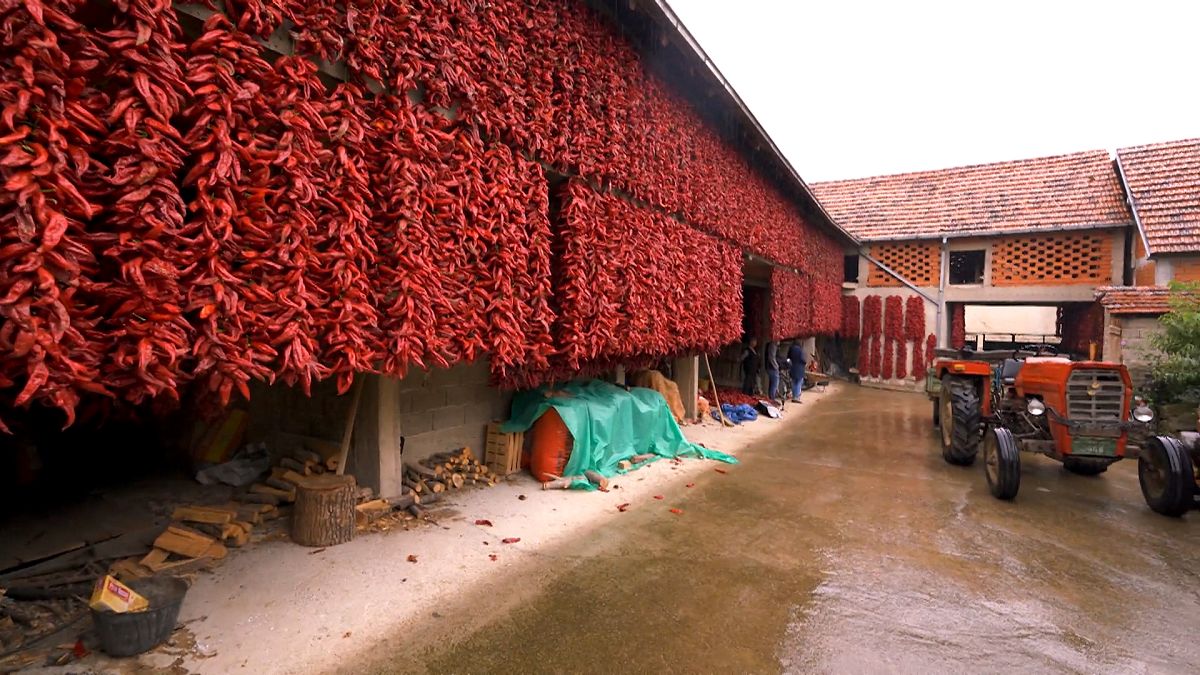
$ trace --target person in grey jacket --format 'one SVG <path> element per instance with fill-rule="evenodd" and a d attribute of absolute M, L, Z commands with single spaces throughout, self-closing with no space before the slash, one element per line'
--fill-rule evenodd
<path fill-rule="evenodd" d="M 778 357 L 778 343 L 772 339 L 766 344 L 765 351 L 765 364 L 768 377 L 768 396 L 770 400 L 774 401 L 778 399 L 780 379 Z"/>

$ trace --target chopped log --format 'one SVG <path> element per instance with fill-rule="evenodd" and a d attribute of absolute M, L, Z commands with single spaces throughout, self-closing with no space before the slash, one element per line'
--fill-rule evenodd
<path fill-rule="evenodd" d="M 312 472 L 309 465 L 305 463 L 289 457 L 282 457 L 279 462 L 279 466 L 296 472 L 305 476 L 311 475 Z"/>
<path fill-rule="evenodd" d="M 292 457 L 301 462 L 323 463 L 323 459 L 321 455 L 311 450 L 302 448 L 292 450 Z"/>
<path fill-rule="evenodd" d="M 434 470 L 418 462 L 414 462 L 410 461 L 405 463 L 405 468 L 410 472 L 418 475 L 424 478 L 432 479 L 436 479 L 440 476 Z"/>
<path fill-rule="evenodd" d="M 413 493 L 409 493 L 407 494 L 386 498 L 386 500 L 394 510 L 401 510 L 406 509 L 410 504 L 418 503 L 416 499 L 417 496 Z"/>
<path fill-rule="evenodd" d="M 588 481 L 602 489 L 608 489 L 608 479 L 594 470 L 588 470 L 584 472 L 584 474 Z"/>
<path fill-rule="evenodd" d="M 445 484 L 439 481 L 431 481 L 427 484 L 432 493 L 438 493 L 443 492 L 446 488 Z"/>
<path fill-rule="evenodd" d="M 263 484 L 283 491 L 294 496 L 297 484 L 271 477 L 268 477 L 263 480 Z"/>
<path fill-rule="evenodd" d="M 326 469 L 324 463 L 310 460 L 305 462 L 306 468 L 314 475 L 318 475 L 326 473 Z"/>
<path fill-rule="evenodd" d="M 355 497 L 357 491 L 354 476 L 339 476 L 335 474 L 326 474 L 308 480 L 298 488 L 292 519 L 291 536 L 296 543 L 308 546 L 330 546 L 351 541 L 355 531 Z"/>
<path fill-rule="evenodd" d="M 157 573 L 180 574 L 184 574 L 207 568 L 211 566 L 214 560 L 223 559 L 226 554 L 226 549 L 218 543 L 213 546 L 220 547 L 218 556 L 215 552 L 210 555 L 176 561 L 166 562 L 160 565 L 155 571 Z"/>
<path fill-rule="evenodd" d="M 205 555 L 213 545 L 219 543 L 213 538 L 185 527 L 171 525 L 154 541 L 154 546 L 159 549 L 187 557 L 199 557 Z M 147 564 L 144 559 L 142 563 L 153 569 L 153 565 Z"/>
<path fill-rule="evenodd" d="M 355 508 L 355 519 L 357 527 L 365 527 L 374 521 L 386 514 L 391 512 L 395 508 L 387 499 L 378 499 L 358 504 Z"/>
<path fill-rule="evenodd" d="M 157 566 L 166 562 L 170 555 L 169 551 L 159 548 L 154 548 L 139 561 L 140 565 L 152 571 L 156 570 Z"/>
<path fill-rule="evenodd" d="M 555 477 L 552 474 L 546 474 L 551 476 L 552 480 L 542 483 L 542 490 L 557 489 L 565 489 L 570 488 L 573 483 L 577 481 L 584 481 L 587 479 L 583 476 Z"/>
<path fill-rule="evenodd" d="M 419 519 L 424 516 L 424 511 L 418 504 L 414 504 L 407 507 L 407 511 L 415 517 Z"/>
<path fill-rule="evenodd" d="M 424 486 L 423 482 L 409 478 L 404 478 L 403 484 L 416 493 L 420 493 L 424 490 Z"/>
<path fill-rule="evenodd" d="M 465 477 L 461 474 L 453 474 L 448 477 L 448 483 L 457 489 L 461 489 L 465 483 Z"/>
<path fill-rule="evenodd" d="M 651 459 L 652 459 L 658 456 L 650 452 L 645 454 L 638 454 L 632 457 L 631 460 L 633 464 L 638 464 Z"/>
<path fill-rule="evenodd" d="M 463 448 L 461 452 L 463 459 L 473 463 L 479 463 L 477 458 L 469 446 Z"/>
<path fill-rule="evenodd" d="M 108 572 L 122 581 L 127 583 L 132 580 L 148 577 L 153 575 L 154 571 L 143 565 L 136 558 L 126 558 L 117 561 L 109 567 Z"/>
<path fill-rule="evenodd" d="M 189 523 L 190 527 L 207 536 L 211 537 L 215 540 L 222 540 L 225 536 L 225 527 L 221 525 L 206 523 Z"/>
<path fill-rule="evenodd" d="M 622 460 L 618 462 L 618 470 L 624 471 L 628 471 L 632 469 L 632 462 L 629 460 Z"/>
<path fill-rule="evenodd" d="M 230 546 L 240 547 L 249 542 L 249 530 L 242 527 L 234 523 L 231 523 L 227 525 L 222 537 L 223 543 Z"/>
<path fill-rule="evenodd" d="M 235 497 L 238 501 L 251 504 L 277 506 L 284 501 L 276 495 L 263 494 L 248 492 Z"/>
<path fill-rule="evenodd" d="M 429 493 L 422 495 L 420 503 L 422 506 L 426 506 L 430 504 L 435 503 L 439 498 L 439 494 Z"/>
<path fill-rule="evenodd" d="M 296 498 L 296 490 L 287 491 L 259 483 L 256 483 L 249 488 L 249 492 L 253 494 L 260 494 L 273 496 L 284 502 L 293 502 Z"/>
<path fill-rule="evenodd" d="M 338 456 L 334 456 L 329 458 L 325 460 L 324 464 L 327 470 L 331 472 L 336 472 L 338 469 L 340 464 Z"/>
<path fill-rule="evenodd" d="M 173 509 L 172 516 L 173 520 L 201 523 L 223 524 L 232 521 L 236 515 L 236 511 L 226 509 L 218 507 L 180 506 Z"/>

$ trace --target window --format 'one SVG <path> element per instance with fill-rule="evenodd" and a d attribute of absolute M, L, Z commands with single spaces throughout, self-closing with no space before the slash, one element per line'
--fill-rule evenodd
<path fill-rule="evenodd" d="M 844 256 L 844 282 L 851 283 L 857 283 L 859 280 L 859 256 L 856 254 Z"/>
<path fill-rule="evenodd" d="M 950 260 L 949 283 L 953 285 L 961 285 L 982 284 L 984 280 L 984 272 L 986 256 L 986 250 L 969 250 L 967 251 L 950 251 Z"/>

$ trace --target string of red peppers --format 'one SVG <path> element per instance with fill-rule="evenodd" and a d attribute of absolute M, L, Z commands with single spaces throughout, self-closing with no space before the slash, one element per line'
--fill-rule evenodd
<path fill-rule="evenodd" d="M 847 295 L 842 298 L 843 307 L 842 313 L 843 320 L 840 335 L 845 338 L 852 339 L 859 339 L 861 328 L 861 310 L 860 301 L 858 297 L 854 295 Z"/>
<path fill-rule="evenodd" d="M 925 335 L 925 301 L 920 296 L 911 296 L 906 300 L 905 315 L 905 340 L 913 340 L 912 371 L 913 379 L 921 379 L 928 364 L 924 357 L 924 348 L 922 341 Z"/>
<path fill-rule="evenodd" d="M 881 372 L 882 354 L 883 325 L 882 321 L 883 301 L 879 295 L 870 295 L 863 300 L 863 327 L 864 345 L 869 340 L 868 356 L 866 373 L 873 377 L 880 377 Z"/>

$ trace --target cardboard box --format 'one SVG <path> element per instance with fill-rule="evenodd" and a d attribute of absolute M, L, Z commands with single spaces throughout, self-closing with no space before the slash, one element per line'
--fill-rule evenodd
<path fill-rule="evenodd" d="M 107 575 L 97 582 L 90 600 L 89 605 L 93 609 L 102 611 L 107 610 L 118 613 L 137 612 L 146 610 L 148 606 L 148 600 L 110 575 Z"/>

